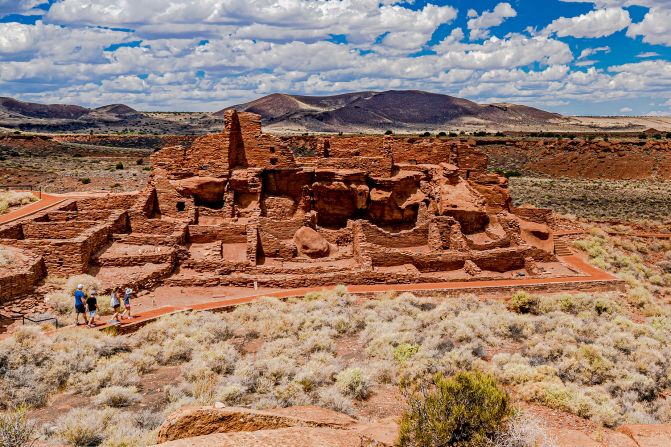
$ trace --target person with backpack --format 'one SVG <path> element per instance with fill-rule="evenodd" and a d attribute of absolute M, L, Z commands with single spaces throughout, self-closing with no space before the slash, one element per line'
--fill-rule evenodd
<path fill-rule="evenodd" d="M 76 326 L 79 326 L 79 315 L 82 314 L 84 319 L 84 324 L 88 325 L 88 322 L 86 314 L 86 308 L 84 304 L 84 299 L 86 295 L 83 290 L 83 284 L 79 284 L 76 289 L 74 293 L 74 304 L 76 316 Z"/>
<path fill-rule="evenodd" d="M 131 305 L 130 303 L 133 291 L 129 286 L 125 290 L 123 301 L 124 307 L 124 311 L 121 315 L 121 319 L 126 319 L 124 318 L 132 319 L 131 312 Z"/>
<path fill-rule="evenodd" d="M 96 293 L 93 289 L 89 294 L 89 296 L 86 301 L 86 304 L 88 309 L 89 321 L 86 327 L 93 328 L 96 326 L 95 319 L 97 311 L 97 302 Z"/>
<path fill-rule="evenodd" d="M 111 324 L 120 324 L 119 316 L 120 312 L 119 287 L 115 287 L 111 295 L 110 305 L 113 309 L 114 313 L 112 317 L 109 322 Z"/>

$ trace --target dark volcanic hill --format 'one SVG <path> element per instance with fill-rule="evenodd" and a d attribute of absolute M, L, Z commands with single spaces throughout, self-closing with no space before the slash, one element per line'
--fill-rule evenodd
<path fill-rule="evenodd" d="M 74 131 L 102 124 L 117 124 L 131 122 L 140 118 L 140 113 L 125 105 L 116 104 L 105 106 L 95 109 L 90 109 L 76 105 L 54 104 L 44 104 L 25 102 L 10 98 L 0 98 L 0 127 L 17 128 L 23 130 L 54 131 Z"/>
<path fill-rule="evenodd" d="M 248 103 L 232 106 L 239 111 L 247 111 L 259 114 L 263 117 L 263 124 L 269 128 L 281 128 L 293 130 L 324 131 L 356 131 L 392 129 L 404 130 L 435 129 L 445 126 L 463 126 L 512 127 L 516 125 L 544 124 L 563 119 L 560 115 L 525 106 L 509 104 L 481 105 L 471 101 L 450 96 L 419 91 L 387 91 L 385 92 L 362 92 L 333 96 L 319 97 L 273 94 Z M 216 114 L 223 114 L 225 109 Z"/>
<path fill-rule="evenodd" d="M 21 101 L 11 98 L 0 98 L 0 128 L 23 131 L 54 133 L 90 133 L 127 132 L 181 134 L 202 134 L 220 130 L 223 124 L 223 119 L 210 113 L 150 113 L 140 112 L 123 104 L 112 104 L 92 109 L 75 105 L 55 104 L 48 105 Z"/>

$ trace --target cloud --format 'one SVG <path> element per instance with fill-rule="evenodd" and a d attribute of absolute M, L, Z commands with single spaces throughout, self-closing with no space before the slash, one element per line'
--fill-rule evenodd
<path fill-rule="evenodd" d="M 215 110 L 277 91 L 308 94 L 332 94 L 360 90 L 410 89 L 429 90 L 486 102 L 510 102 L 549 107 L 562 107 L 614 100 L 624 101 L 616 107 L 653 97 L 656 105 L 671 100 L 671 64 L 659 56 L 629 57 L 630 63 L 607 68 L 595 68 L 594 61 L 609 48 L 602 43 L 582 46 L 574 58 L 572 42 L 560 30 L 523 30 L 536 22 L 520 24 L 518 31 L 492 38 L 489 31 L 514 15 L 517 2 L 501 3 L 488 12 L 464 11 L 467 23 L 453 28 L 438 44 L 433 41 L 457 16 L 456 8 L 429 3 L 368 0 L 58 0 L 40 12 L 43 17 L 34 24 L 0 23 L 0 88 L 4 94 L 39 102 L 66 102 L 92 106 L 123 102 L 142 110 Z M 580 17 L 557 19 L 566 21 L 565 31 L 571 35 L 603 34 L 629 21 L 628 13 L 623 21 L 620 9 L 629 5 L 629 0 L 582 1 L 598 8 Z M 0 11 L 31 11 L 36 2 L 0 1 Z M 633 0 L 659 10 L 664 9 L 661 0 Z M 638 38 L 634 53 L 652 53 Z M 645 30 L 646 36 L 655 36 L 651 30 Z M 615 20 L 599 20 L 613 16 Z"/>
<path fill-rule="evenodd" d="M 634 111 L 633 110 L 633 109 L 629 107 L 624 107 L 620 109 L 619 112 L 624 114 L 628 114 Z"/>
<path fill-rule="evenodd" d="M 547 33 L 555 34 L 559 37 L 565 37 L 569 36 L 581 38 L 595 38 L 608 36 L 629 26 L 631 22 L 631 18 L 627 10 L 620 8 L 608 8 L 594 10 L 582 15 L 569 18 L 563 17 L 555 20 L 549 24 L 545 31 Z"/>
<path fill-rule="evenodd" d="M 41 4 L 45 3 L 41 0 L 0 0 L 0 16 L 10 14 L 24 14 L 37 13 L 32 9 Z"/>
<path fill-rule="evenodd" d="M 62 0 L 52 6 L 46 17 L 55 23 L 96 25 L 133 28 L 140 36 L 151 37 L 203 34 L 214 36 L 228 34 L 243 38 L 252 38 L 282 42 L 297 40 L 315 40 L 325 39 L 334 34 L 347 36 L 350 43 L 358 45 L 372 45 L 380 35 L 387 33 L 388 44 L 393 47 L 410 45 L 400 43 L 408 37 L 416 49 L 431 38 L 432 34 L 439 25 L 451 22 L 458 15 L 454 7 L 428 4 L 418 10 L 375 0 L 343 0 L 339 1 L 319 0 L 74 0 Z"/>
<path fill-rule="evenodd" d="M 478 40 L 488 38 L 490 35 L 489 29 L 500 25 L 508 18 L 516 17 L 517 13 L 509 3 L 500 3 L 491 11 L 486 11 L 479 15 L 473 10 L 469 10 L 468 15 L 471 19 L 467 21 L 467 26 L 470 31 L 470 40 Z"/>
<path fill-rule="evenodd" d="M 588 48 L 584 49 L 580 54 L 577 60 L 581 60 L 598 53 L 605 53 L 607 54 L 611 52 L 611 48 L 608 46 L 602 46 L 604 47 Z"/>
<path fill-rule="evenodd" d="M 644 58 L 659 57 L 660 55 L 659 53 L 653 52 L 643 52 L 645 53 L 640 53 L 635 57 L 640 58 Z"/>
<path fill-rule="evenodd" d="M 643 36 L 643 41 L 650 44 L 658 44 L 671 46 L 671 9 L 657 8 L 652 8 L 644 17 L 642 22 L 631 25 L 626 34 L 631 37 Z"/>

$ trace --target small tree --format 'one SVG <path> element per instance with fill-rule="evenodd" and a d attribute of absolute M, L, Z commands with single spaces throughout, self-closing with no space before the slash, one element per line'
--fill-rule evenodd
<path fill-rule="evenodd" d="M 401 447 L 484 447 L 489 445 L 501 432 L 505 431 L 507 422 L 514 413 L 509 397 L 505 391 L 499 388 L 493 377 L 480 372 L 459 372 L 449 379 L 436 374 L 431 387 L 421 386 L 410 391 L 407 385 L 402 386 L 408 402 L 408 408 L 402 417 L 400 424 L 400 434 L 397 445 Z"/>
<path fill-rule="evenodd" d="M 393 133 L 393 131 L 391 130 L 386 130 L 385 133 L 385 135 L 392 135 Z"/>

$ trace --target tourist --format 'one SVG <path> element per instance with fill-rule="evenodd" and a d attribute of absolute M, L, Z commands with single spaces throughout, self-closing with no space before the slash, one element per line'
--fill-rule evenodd
<path fill-rule="evenodd" d="M 124 307 L 124 311 L 121 315 L 121 319 L 126 319 L 124 318 L 132 319 L 131 312 L 131 307 L 130 302 L 132 295 L 133 290 L 129 287 L 125 289 L 125 291 L 123 301 Z"/>
<path fill-rule="evenodd" d="M 75 306 L 76 318 L 76 326 L 80 325 L 79 320 L 79 315 L 82 314 L 84 319 L 84 324 L 89 324 L 86 315 L 86 309 L 84 303 L 85 294 L 83 291 L 83 285 L 80 283 L 74 293 Z"/>
<path fill-rule="evenodd" d="M 108 322 L 111 324 L 120 324 L 119 315 L 120 308 L 119 291 L 118 287 L 113 290 L 111 297 L 110 304 L 113 309 L 114 313 L 111 320 Z"/>
<path fill-rule="evenodd" d="M 96 293 L 93 289 L 89 294 L 89 296 L 86 301 L 86 304 L 88 309 L 89 321 L 86 327 L 92 328 L 96 326 L 95 319 L 97 311 L 97 302 Z"/>

